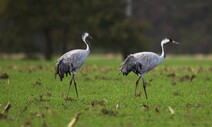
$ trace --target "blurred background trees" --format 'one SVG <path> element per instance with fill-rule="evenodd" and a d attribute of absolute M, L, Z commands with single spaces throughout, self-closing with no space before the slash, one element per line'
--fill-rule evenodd
<path fill-rule="evenodd" d="M 160 52 L 160 41 L 165 37 L 170 37 L 182 43 L 181 48 L 171 48 L 169 52 L 188 53 L 211 53 L 212 29 L 212 21 L 211 17 L 212 9 L 212 2 L 209 0 L 200 1 L 194 0 L 189 0 L 185 1 L 181 0 L 164 0 L 160 1 L 154 0 L 108 0 L 104 1 L 94 0 L 65 0 L 61 1 L 55 0 L 42 0 L 44 1 L 30 0 L 13 1 L 11 0 L 0 0 L 0 53 L 12 53 L 23 52 L 30 56 L 35 53 L 42 53 L 46 59 L 50 60 L 52 58 L 52 54 L 61 54 L 75 48 L 83 48 L 85 47 L 81 39 L 81 34 L 86 31 L 90 33 L 94 38 L 92 41 L 93 52 L 110 52 L 121 53 L 125 58 L 127 54 L 138 51 L 149 50 Z"/>

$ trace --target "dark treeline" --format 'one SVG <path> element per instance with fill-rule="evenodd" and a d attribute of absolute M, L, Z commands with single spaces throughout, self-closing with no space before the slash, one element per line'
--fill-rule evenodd
<path fill-rule="evenodd" d="M 27 54 L 39 53 L 43 53 L 46 59 L 51 59 L 53 53 L 57 53 L 61 54 L 71 49 L 83 47 L 84 45 L 81 39 L 81 34 L 86 31 L 92 35 L 94 39 L 92 45 L 93 49 L 97 51 L 101 51 L 120 52 L 125 56 L 130 53 L 138 51 L 151 50 L 158 52 L 160 51 L 160 41 L 165 37 L 170 37 L 182 43 L 181 48 L 171 48 L 170 52 L 185 53 L 211 53 L 210 47 L 212 47 L 212 36 L 211 16 L 212 10 L 212 2 L 209 0 L 200 1 L 194 0 L 189 0 L 185 1 L 181 0 L 164 0 L 160 1 L 154 0 L 108 0 L 104 1 L 96 0 L 65 0 L 61 1 L 55 0 L 45 0 L 41 1 L 35 0 L 23 0 L 19 1 L 7 0 L 0 0 L 0 52 L 9 53 L 23 52 Z"/>

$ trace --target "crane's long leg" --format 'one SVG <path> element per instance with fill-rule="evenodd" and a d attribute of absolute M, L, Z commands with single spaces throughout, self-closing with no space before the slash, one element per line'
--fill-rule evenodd
<path fill-rule="evenodd" d="M 70 90 L 70 86 L 71 87 L 74 75 L 72 75 L 72 77 L 70 81 L 70 83 L 68 87 L 67 96 L 67 98 Z"/>
<path fill-rule="evenodd" d="M 73 77 L 75 89 L 77 97 L 78 99 L 78 94 L 76 81 L 75 80 L 74 75 L 73 73 Z"/>
<path fill-rule="evenodd" d="M 134 95 L 136 98 L 136 93 L 138 84 L 141 77 L 140 75 L 136 82 L 135 91 Z"/>
<path fill-rule="evenodd" d="M 146 99 L 148 99 L 146 91 L 146 86 L 144 80 L 144 78 L 142 76 L 143 88 L 145 93 Z"/>

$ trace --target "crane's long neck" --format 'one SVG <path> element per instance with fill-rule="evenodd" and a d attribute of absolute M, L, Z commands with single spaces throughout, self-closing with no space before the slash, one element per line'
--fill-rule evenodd
<path fill-rule="evenodd" d="M 161 44 L 161 45 L 162 50 L 161 57 L 165 58 L 166 56 L 166 50 L 164 44 Z"/>
<path fill-rule="evenodd" d="M 86 50 L 90 51 L 91 49 L 90 43 L 89 42 L 86 38 L 85 36 L 83 39 L 83 40 L 87 47 Z"/>

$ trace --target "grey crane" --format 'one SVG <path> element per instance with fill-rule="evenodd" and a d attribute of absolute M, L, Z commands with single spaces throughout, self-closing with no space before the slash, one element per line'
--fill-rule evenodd
<path fill-rule="evenodd" d="M 128 55 L 128 56 L 125 60 L 121 65 L 119 69 L 120 69 L 121 73 L 126 76 L 132 71 L 140 77 L 136 80 L 135 91 L 135 95 L 136 97 L 136 92 L 139 81 L 142 78 L 143 87 L 145 94 L 146 99 L 148 99 L 146 91 L 146 86 L 144 80 L 144 75 L 153 69 L 161 63 L 165 59 L 166 55 L 165 45 L 169 43 L 178 44 L 180 44 L 179 43 L 169 38 L 164 38 L 161 42 L 162 53 L 163 54 L 159 55 L 153 52 L 140 52 Z"/>
<path fill-rule="evenodd" d="M 93 38 L 89 35 L 90 34 L 86 32 L 82 34 L 82 39 L 86 45 L 88 47 L 84 50 L 85 49 L 78 49 L 72 50 L 68 52 L 63 55 L 58 59 L 57 58 L 55 69 L 55 79 L 57 75 L 59 75 L 61 82 L 64 77 L 64 74 L 66 74 L 66 78 L 68 74 L 71 75 L 72 75 L 72 77 L 70 81 L 70 83 L 68 87 L 67 96 L 67 98 L 70 90 L 70 86 L 72 85 L 72 82 L 74 82 L 75 89 L 77 97 L 78 97 L 77 85 L 75 79 L 75 75 L 79 70 L 81 66 L 82 66 L 90 52 L 91 48 L 88 38 Z"/>

